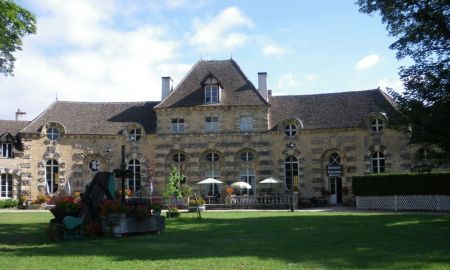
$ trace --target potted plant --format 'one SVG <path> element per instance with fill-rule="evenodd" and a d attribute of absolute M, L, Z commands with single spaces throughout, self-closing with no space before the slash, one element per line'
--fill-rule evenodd
<path fill-rule="evenodd" d="M 161 212 L 161 203 L 157 202 L 154 202 L 151 204 L 152 214 L 156 216 L 160 216 Z"/>
<path fill-rule="evenodd" d="M 195 200 L 195 199 L 189 201 L 189 212 L 195 212 L 197 211 L 197 207 L 200 212 L 204 212 L 206 210 L 205 206 L 206 202 L 205 200 L 200 198 L 200 199 Z"/>

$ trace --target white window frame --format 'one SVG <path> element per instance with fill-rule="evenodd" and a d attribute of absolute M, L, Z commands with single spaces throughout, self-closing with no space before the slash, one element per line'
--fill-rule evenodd
<path fill-rule="evenodd" d="M 139 128 L 135 128 L 130 131 L 129 136 L 130 141 L 134 142 L 139 141 L 142 135 L 142 130 Z"/>
<path fill-rule="evenodd" d="M 53 194 L 58 190 L 59 184 L 59 165 L 57 161 L 53 159 L 51 159 L 46 162 L 46 191 L 47 195 Z"/>
<path fill-rule="evenodd" d="M 47 129 L 47 138 L 52 141 L 56 141 L 60 137 L 60 133 L 58 128 L 54 127 L 51 127 Z"/>
<path fill-rule="evenodd" d="M 294 156 L 291 155 L 291 156 L 286 157 L 285 161 L 284 162 L 285 184 L 285 188 L 288 190 L 292 190 L 287 187 L 288 185 L 287 181 L 289 177 L 290 179 L 290 184 L 291 188 L 293 188 L 294 182 L 294 178 L 295 176 L 299 177 L 299 164 L 298 159 Z M 291 171 L 287 171 L 286 169 L 287 165 L 289 165 L 291 169 Z"/>
<path fill-rule="evenodd" d="M 2 158 L 12 158 L 12 154 L 13 150 L 12 143 L 1 143 L 0 153 Z"/>
<path fill-rule="evenodd" d="M 183 153 L 179 152 L 172 155 L 172 160 L 177 163 L 180 164 L 178 163 L 183 163 L 186 159 L 186 155 Z"/>
<path fill-rule="evenodd" d="M 99 160 L 95 159 L 90 161 L 88 167 L 89 165 L 89 169 L 93 172 L 98 172 L 101 168 L 101 162 Z"/>
<path fill-rule="evenodd" d="M 255 157 L 253 153 L 249 151 L 243 151 L 245 152 L 241 152 L 240 157 L 241 160 L 245 162 L 249 162 L 254 160 L 254 156 Z"/>
<path fill-rule="evenodd" d="M 381 152 L 374 152 L 371 156 L 371 172 L 374 173 L 378 174 L 379 173 L 384 173 L 386 168 L 385 161 L 385 155 Z"/>
<path fill-rule="evenodd" d="M 420 162 L 421 161 L 426 162 L 430 161 L 430 159 L 432 156 L 432 155 L 431 151 L 427 148 L 425 147 L 426 148 L 422 148 L 418 150 L 418 154 Z"/>
<path fill-rule="evenodd" d="M 183 133 L 185 130 L 184 119 L 180 118 L 175 118 L 177 119 L 172 119 L 171 128 L 172 133 Z"/>
<path fill-rule="evenodd" d="M 253 130 L 253 117 L 251 116 L 243 116 L 241 117 L 240 118 L 240 124 L 239 122 L 240 127 L 240 131 L 244 132 L 248 132 Z"/>
<path fill-rule="evenodd" d="M 205 131 L 208 132 L 217 132 L 219 129 L 219 119 L 217 116 L 213 116 L 211 117 L 206 117 L 205 120 Z"/>
<path fill-rule="evenodd" d="M 141 162 L 137 159 L 131 159 L 128 163 L 127 169 L 133 173 L 133 177 L 128 179 L 128 188 L 134 192 L 135 192 L 141 188 Z"/>
<path fill-rule="evenodd" d="M 0 198 L 12 198 L 13 188 L 13 179 L 12 174 L 10 174 L 4 173 L 6 174 L 1 174 L 0 183 Z"/>
<path fill-rule="evenodd" d="M 296 135 L 297 133 L 297 129 L 296 125 L 292 124 L 286 124 L 284 128 L 285 135 L 286 134 L 288 137 L 292 137 Z"/>
<path fill-rule="evenodd" d="M 385 124 L 383 120 L 378 118 L 374 118 L 376 119 L 371 120 L 371 130 L 376 133 L 379 133 L 384 130 Z"/>
<path fill-rule="evenodd" d="M 205 95 L 205 104 L 214 104 L 219 103 L 220 99 L 220 88 L 218 84 L 209 84 L 204 87 Z"/>
<path fill-rule="evenodd" d="M 256 195 L 256 174 L 254 169 L 250 168 L 245 168 L 241 170 L 240 175 L 240 181 L 245 182 L 251 185 L 251 189 L 245 189 L 241 190 L 242 194 L 255 195 Z M 251 190 L 252 192 L 249 191 Z"/>

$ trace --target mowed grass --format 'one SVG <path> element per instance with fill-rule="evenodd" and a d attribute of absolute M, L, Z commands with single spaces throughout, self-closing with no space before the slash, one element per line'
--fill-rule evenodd
<path fill-rule="evenodd" d="M 181 219 L 167 220 L 166 231 L 162 235 L 152 234 L 119 238 L 111 237 L 94 238 L 78 241 L 49 241 L 43 231 L 52 215 L 48 213 L 0 213 L 0 264 L 3 269 L 182 269 L 332 269 L 340 268 L 431 269 L 450 269 L 450 215 L 409 215 L 378 213 L 374 214 L 360 213 L 240 212 L 209 212 L 204 214 L 201 220 L 196 219 L 194 214 L 183 214 Z"/>

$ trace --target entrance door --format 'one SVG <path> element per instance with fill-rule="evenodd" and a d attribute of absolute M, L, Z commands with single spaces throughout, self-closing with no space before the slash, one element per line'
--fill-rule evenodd
<path fill-rule="evenodd" d="M 330 203 L 333 204 L 337 204 L 342 203 L 342 179 L 338 177 L 331 177 L 333 178 L 329 178 L 330 188 Z"/>

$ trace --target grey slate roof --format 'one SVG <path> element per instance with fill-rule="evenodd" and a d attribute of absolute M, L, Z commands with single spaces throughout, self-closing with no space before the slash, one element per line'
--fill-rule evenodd
<path fill-rule="evenodd" d="M 370 90 L 308 95 L 288 96 L 273 96 L 268 99 L 271 105 L 270 112 L 270 128 L 273 129 L 277 128 L 277 124 L 281 121 L 288 118 L 297 118 L 301 120 L 305 129 L 340 128 L 356 127 L 361 126 L 365 117 L 372 112 L 383 112 L 387 114 L 389 120 L 398 113 L 395 108 L 395 102 L 389 96 L 379 89 Z"/>
<path fill-rule="evenodd" d="M 221 83 L 222 89 L 220 104 L 214 104 L 211 106 L 223 105 L 267 105 L 267 101 L 260 95 L 255 87 L 247 78 L 235 61 L 231 59 L 229 60 L 223 60 L 201 61 L 197 62 L 185 77 L 156 108 L 172 108 L 176 107 L 205 106 L 210 106 L 212 105 L 204 105 L 204 92 L 201 83 L 211 75 L 217 79 Z"/>
<path fill-rule="evenodd" d="M 65 134 L 117 134 L 129 125 L 133 123 L 137 123 L 143 126 L 146 134 L 155 133 L 156 127 L 156 114 L 153 108 L 158 102 L 81 102 L 56 101 L 28 125 L 22 132 L 27 133 L 39 133 L 43 125 L 49 122 L 57 122 L 65 126 Z"/>
<path fill-rule="evenodd" d="M 12 136 L 16 136 L 19 132 L 20 131 L 30 123 L 30 121 L 22 121 L 4 120 L 0 120 L 0 136 L 2 136 L 6 133 L 10 133 Z"/>

